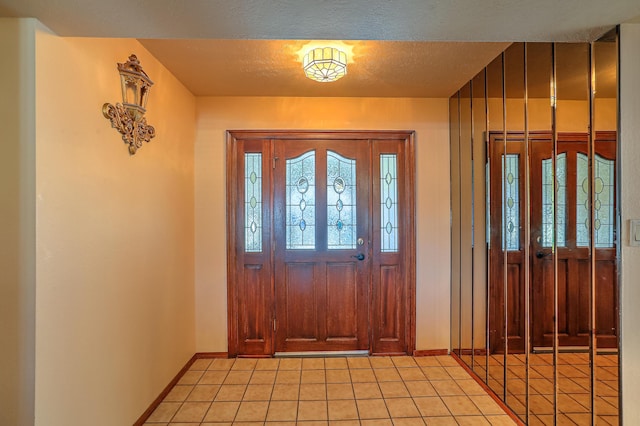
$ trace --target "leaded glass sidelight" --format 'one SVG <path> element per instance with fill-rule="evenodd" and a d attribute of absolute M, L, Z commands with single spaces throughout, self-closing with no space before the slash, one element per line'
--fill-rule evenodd
<path fill-rule="evenodd" d="M 398 252 L 398 210 L 397 165 L 397 154 L 381 154 L 380 157 L 381 217 L 381 252 Z"/>
<path fill-rule="evenodd" d="M 596 153 L 594 167 L 594 175 L 595 191 L 593 203 L 594 217 L 593 231 L 595 238 L 595 248 L 609 248 L 614 247 L 614 181 L 615 161 L 606 159 Z M 590 223 L 588 165 L 588 156 L 578 153 L 577 159 L 576 194 L 577 201 L 576 224 L 577 246 L 589 246 L 589 233 Z"/>
<path fill-rule="evenodd" d="M 328 249 L 355 249 L 357 236 L 356 197 L 356 160 L 345 157 L 328 150 L 327 157 L 327 243 Z"/>
<path fill-rule="evenodd" d="M 315 151 L 309 151 L 298 157 L 286 160 L 286 249 L 315 249 Z"/>
<path fill-rule="evenodd" d="M 244 153 L 245 173 L 245 188 L 244 205 L 245 217 L 244 221 L 245 239 L 245 252 L 262 252 L 262 246 L 262 153 Z"/>
<path fill-rule="evenodd" d="M 503 234 L 502 247 L 503 250 L 520 250 L 520 210 L 519 187 L 519 154 L 502 155 L 502 179 L 503 187 L 502 218 L 502 236 Z"/>
<path fill-rule="evenodd" d="M 544 247 L 552 247 L 554 242 L 553 235 L 554 223 L 557 216 L 556 243 L 557 247 L 566 247 L 566 217 L 567 213 L 566 202 L 566 170 L 567 166 L 566 153 L 557 155 L 556 166 L 557 197 L 556 201 L 557 215 L 554 210 L 554 198 L 556 195 L 554 184 L 554 176 L 552 162 L 551 158 L 542 160 L 542 238 L 541 245 Z"/>

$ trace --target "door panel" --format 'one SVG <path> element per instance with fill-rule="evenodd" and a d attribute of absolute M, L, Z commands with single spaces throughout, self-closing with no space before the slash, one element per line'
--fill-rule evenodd
<path fill-rule="evenodd" d="M 276 231 L 275 270 L 276 316 L 279 323 L 276 327 L 276 352 L 297 351 L 360 350 L 369 349 L 368 312 L 370 266 L 369 251 L 369 154 L 367 141 L 324 141 L 280 140 L 274 142 L 276 159 L 274 198 Z M 355 241 L 362 237 L 361 246 Z"/>
<path fill-rule="evenodd" d="M 401 304 L 397 303 L 389 303 L 389 301 L 397 302 L 402 300 L 401 287 L 397 285 L 399 273 L 398 268 L 392 265 L 385 265 L 380 267 L 380 272 L 377 302 L 376 309 L 379 322 L 378 336 L 380 341 L 396 341 L 402 338 L 402 330 L 400 324 L 400 318 L 402 310 Z"/>
<path fill-rule="evenodd" d="M 243 326 L 241 333 L 244 336 L 243 343 L 248 348 L 252 346 L 261 347 L 270 340 L 271 331 L 269 322 L 263 320 L 264 312 L 262 309 L 256 310 L 255 307 L 265 307 L 269 305 L 270 295 L 270 287 L 261 284 L 265 282 L 269 282 L 269 277 L 265 275 L 265 268 L 261 265 L 246 264 L 243 270 L 243 278 L 241 288 L 239 292 L 240 322 Z"/>
<path fill-rule="evenodd" d="M 327 268 L 327 340 L 357 340 L 358 332 L 358 298 L 357 275 L 358 271 L 353 261 L 349 263 L 328 263 Z"/>
<path fill-rule="evenodd" d="M 284 265 L 285 273 L 277 292 L 285 300 L 281 301 L 286 309 L 276 318 L 280 318 L 291 339 L 301 341 L 317 340 L 319 335 L 318 324 L 318 311 L 322 305 L 322 300 L 318 300 L 322 295 L 317 289 L 316 284 L 319 280 L 317 276 L 316 263 L 291 262 Z"/>

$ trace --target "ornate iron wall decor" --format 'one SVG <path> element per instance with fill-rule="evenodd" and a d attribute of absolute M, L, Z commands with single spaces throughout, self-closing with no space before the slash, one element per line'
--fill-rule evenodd
<path fill-rule="evenodd" d="M 125 63 L 118 63 L 117 67 L 121 78 L 121 84 L 123 103 L 112 104 L 106 103 L 102 107 L 103 115 L 111 121 L 111 125 L 121 133 L 122 139 L 129 147 L 129 152 L 132 156 L 141 147 L 143 142 L 149 142 L 155 135 L 155 128 L 147 123 L 144 115 L 146 111 L 146 104 L 150 88 L 153 84 L 148 75 L 144 72 L 136 55 L 132 54 Z"/>

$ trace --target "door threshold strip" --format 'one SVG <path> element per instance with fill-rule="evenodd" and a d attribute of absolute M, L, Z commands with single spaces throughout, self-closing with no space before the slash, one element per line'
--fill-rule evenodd
<path fill-rule="evenodd" d="M 558 347 L 558 353 L 580 353 L 589 352 L 590 348 L 587 346 L 566 346 L 562 347 Z M 553 353 L 553 347 L 534 347 L 532 352 L 540 354 L 545 353 Z M 600 348 L 595 351 L 599 354 L 614 354 L 618 352 L 618 348 Z"/>
<path fill-rule="evenodd" d="M 357 350 L 353 351 L 315 351 L 293 352 L 276 352 L 273 356 L 278 358 L 294 357 L 364 357 L 369 355 L 369 350 Z"/>

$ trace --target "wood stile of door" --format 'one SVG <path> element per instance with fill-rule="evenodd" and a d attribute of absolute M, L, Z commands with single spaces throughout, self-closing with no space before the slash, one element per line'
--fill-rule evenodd
<path fill-rule="evenodd" d="M 230 131 L 227 144 L 228 316 L 229 356 L 271 356 L 276 352 L 337 351 L 365 350 L 377 354 L 411 353 L 415 348 L 415 272 L 413 132 L 342 132 Z M 316 229 L 327 227 L 327 189 L 326 166 L 327 150 L 357 161 L 358 199 L 357 234 L 363 237 L 363 244 L 352 250 L 327 250 L 326 245 L 326 232 L 316 232 L 316 248 L 312 250 L 286 250 L 284 187 L 286 158 L 294 158 L 310 150 L 316 150 Z M 380 200 L 379 157 L 381 153 L 396 154 L 398 159 L 398 191 L 400 240 L 398 253 L 382 253 L 380 249 Z M 244 153 L 262 153 L 263 248 L 261 252 L 246 253 L 244 249 Z M 362 261 L 355 259 L 358 252 L 366 256 Z"/>
<path fill-rule="evenodd" d="M 590 272 L 589 247 L 576 247 L 576 206 L 575 184 L 576 178 L 575 153 L 588 153 L 588 135 L 576 133 L 560 133 L 558 137 L 558 154 L 567 153 L 566 247 L 558 247 L 558 340 L 561 347 L 585 347 L 589 346 L 590 314 Z M 542 209 L 542 180 L 541 169 L 542 159 L 551 158 L 551 134 L 547 132 L 533 132 L 529 134 L 531 170 L 531 232 L 530 251 L 531 272 L 530 285 L 531 315 L 531 349 L 553 347 L 554 311 L 554 267 L 551 249 L 540 245 Z M 501 353 L 504 348 L 505 307 L 504 294 L 504 253 L 501 249 L 501 192 L 501 154 L 520 154 L 520 170 L 524 170 L 522 147 L 523 133 L 510 132 L 507 137 L 506 152 L 502 133 L 490 135 L 489 144 L 491 179 L 491 204 L 490 208 L 491 222 L 490 267 L 491 271 L 490 296 L 492 300 L 490 312 L 490 349 L 492 353 Z M 617 348 L 617 294 L 616 251 L 613 247 L 595 249 L 596 310 L 597 348 Z M 521 228 L 521 250 L 507 250 L 507 327 L 509 352 L 522 352 L 524 348 L 524 269 L 523 230 Z M 615 160 L 616 132 L 596 132 L 596 153 L 609 160 Z M 524 224 L 524 209 L 521 205 L 520 224 Z M 520 195 L 525 193 L 521 178 Z"/>

